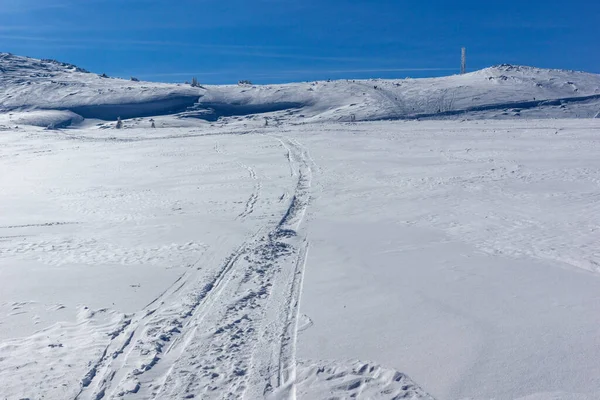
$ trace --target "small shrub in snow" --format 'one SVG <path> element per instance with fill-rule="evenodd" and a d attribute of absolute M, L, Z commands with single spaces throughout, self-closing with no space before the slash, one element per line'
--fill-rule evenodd
<path fill-rule="evenodd" d="M 198 81 L 196 77 L 193 77 L 191 82 L 191 86 L 194 87 L 198 87 L 200 86 Z"/>
<path fill-rule="evenodd" d="M 253 84 L 250 80 L 240 80 L 239 82 L 238 80 L 238 85 L 243 86 L 249 86 Z"/>
<path fill-rule="evenodd" d="M 115 127 L 117 128 L 115 129 L 122 129 L 123 125 L 123 123 L 120 117 L 118 117 L 117 123 Z"/>
<path fill-rule="evenodd" d="M 135 82 L 139 82 L 139 79 L 135 77 L 131 77 L 131 79 L 130 77 L 131 81 Z"/>
<path fill-rule="evenodd" d="M 105 73 L 104 73 L 99 76 L 102 78 L 108 78 L 108 75 Z"/>

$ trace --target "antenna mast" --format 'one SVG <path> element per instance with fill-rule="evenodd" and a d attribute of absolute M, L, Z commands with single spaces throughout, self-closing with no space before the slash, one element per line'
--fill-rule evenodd
<path fill-rule="evenodd" d="M 461 74 L 465 74 L 466 72 L 466 48 L 464 47 L 462 47 L 461 52 Z"/>

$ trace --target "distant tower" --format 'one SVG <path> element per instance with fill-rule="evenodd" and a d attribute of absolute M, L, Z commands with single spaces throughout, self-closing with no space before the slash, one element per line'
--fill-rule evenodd
<path fill-rule="evenodd" d="M 461 52 L 461 74 L 465 74 L 466 72 L 466 48 L 464 47 L 462 47 Z"/>

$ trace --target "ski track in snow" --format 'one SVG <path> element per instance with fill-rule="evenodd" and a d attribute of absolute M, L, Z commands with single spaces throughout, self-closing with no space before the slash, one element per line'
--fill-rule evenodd
<path fill-rule="evenodd" d="M 402 398 L 432 399 L 404 374 L 374 363 L 306 360 L 297 359 L 298 335 L 314 325 L 305 335 L 325 333 L 338 342 L 333 346 L 310 342 L 317 351 L 339 346 L 353 321 L 365 321 L 364 314 L 347 317 L 334 307 L 325 325 L 319 307 L 310 311 L 311 291 L 299 314 L 309 248 L 318 265 L 323 247 L 314 228 L 310 247 L 306 217 L 312 203 L 326 221 L 378 218 L 443 231 L 449 238 L 430 242 L 386 244 L 387 252 L 427 253 L 429 249 L 465 242 L 494 259 L 530 259 L 587 270 L 596 276 L 600 269 L 597 243 L 599 170 L 596 164 L 596 123 L 556 122 L 555 118 L 600 117 L 600 77 L 594 74 L 503 65 L 459 76 L 425 79 L 313 82 L 283 85 L 233 85 L 202 88 L 107 79 L 64 63 L 0 54 L 0 150 L 8 207 L 19 215 L 0 225 L 0 258 L 9 260 L 0 272 L 31 290 L 61 291 L 61 280 L 82 266 L 98 279 L 109 264 L 118 275 L 102 279 L 138 290 L 136 271 L 148 275 L 162 268 L 178 268 L 165 283 L 146 290 L 152 294 L 128 313 L 77 305 L 75 319 L 62 323 L 72 305 L 62 297 L 51 304 L 26 292 L 0 305 L 0 324 L 8 333 L 24 317 L 37 326 L 49 313 L 51 324 L 30 335 L 0 342 L 0 398 L 44 397 L 64 400 L 217 398 L 236 399 Z M 508 381 L 507 392 L 523 392 L 506 377 L 536 363 L 538 377 L 523 373 L 527 385 L 551 385 L 555 372 L 591 391 L 597 373 L 577 345 L 593 356 L 594 291 L 574 280 L 539 310 L 518 286 L 505 281 L 501 300 L 528 312 L 511 324 L 474 324 L 495 327 L 517 344 L 513 352 L 530 360 L 501 371 L 514 356 L 489 345 L 461 376 L 453 376 L 451 364 L 433 378 L 417 366 L 422 359 L 431 375 L 447 348 L 432 349 L 446 338 L 420 337 L 438 317 L 410 326 L 399 339 L 380 338 L 376 345 L 401 353 L 391 363 L 410 361 L 407 368 L 435 390 L 436 380 L 460 386 L 461 380 L 474 379 L 465 389 L 502 391 L 506 388 L 485 375 L 486 368 Z M 471 304 L 453 303 L 466 296 L 480 304 L 489 295 L 463 294 L 465 284 L 478 275 L 492 277 L 493 267 L 471 270 L 462 265 L 439 269 L 461 296 L 428 295 L 405 286 L 401 306 L 419 297 L 454 323 L 473 312 Z M 375 121 L 389 119 L 519 119 L 527 117 L 552 119 L 516 124 L 501 123 L 432 125 L 372 124 L 317 124 L 329 121 Z M 347 253 L 318 278 L 345 268 L 330 300 L 354 296 L 335 292 L 355 280 L 354 291 L 366 275 L 347 276 L 356 267 Z M 260 147 L 229 153 L 221 144 L 234 136 L 236 141 L 261 139 Z M 403 265 L 408 275 L 400 277 L 393 292 L 384 292 L 386 302 L 417 272 L 432 270 Z M 210 246 L 195 240 L 178 240 L 180 226 L 211 239 Z M 360 301 L 377 305 L 379 285 L 362 289 Z M 322 167 L 295 137 L 299 132 L 318 147 L 312 148 Z M 114 122 L 90 121 L 82 117 L 112 120 L 124 116 L 122 131 L 114 132 Z M 44 131 L 15 125 L 63 128 L 75 124 L 84 129 Z M 277 149 L 264 159 L 243 152 L 260 149 Z M 533 351 L 527 340 L 532 333 L 544 337 Z M 364 268 L 391 273 L 371 259 Z M 528 329 L 524 321 L 539 320 L 550 325 Z M 186 148 L 177 140 L 196 139 L 197 148 Z M 345 242 L 340 230 L 323 241 Z M 429 309 L 417 302 L 410 319 Z M 560 365 L 567 349 L 571 371 Z M 573 397 L 541 393 L 543 400 Z M 324 192 L 331 204 L 316 204 Z M 160 129 L 149 131 L 149 115 Z M 433 273 L 414 285 L 435 281 Z M 422 341 L 430 346 L 414 358 Z M 367 348 L 370 335 L 355 342 Z M 443 333 L 451 338 L 452 324 L 446 324 Z M 207 156 L 206 162 L 190 161 L 197 156 Z M 114 150 L 125 159 L 107 157 Z M 18 274 L 22 265 L 33 275 Z M 388 302 L 382 308 L 400 311 Z M 488 307 L 502 315 L 502 306 Z M 119 293 L 126 301 L 136 296 Z M 118 297 L 112 286 L 105 292 Z"/>
<path fill-rule="evenodd" d="M 128 290 L 134 281 L 119 282 L 131 267 L 164 266 L 178 271 L 149 291 L 150 296 L 125 315 L 106 309 L 80 311 L 74 324 L 61 322 L 24 337 L 0 342 L 0 378 L 8 381 L 8 392 L 32 398 L 100 399 L 241 398 L 251 399 L 376 398 L 431 398 L 405 375 L 382 365 L 400 366 L 437 395 L 445 392 L 434 387 L 437 379 L 452 383 L 477 374 L 485 363 L 474 364 L 466 375 L 437 378 L 450 368 L 431 364 L 440 353 L 453 360 L 442 348 L 425 355 L 419 346 L 434 346 L 444 341 L 417 337 L 434 318 L 404 329 L 402 317 L 388 332 L 407 331 L 380 340 L 400 355 L 386 359 L 385 349 L 363 361 L 345 361 L 369 336 L 342 338 L 356 320 L 367 320 L 356 307 L 378 301 L 409 319 L 418 318 L 422 312 L 401 309 L 412 302 L 419 311 L 419 298 L 451 315 L 458 313 L 418 285 L 427 285 L 433 275 L 420 280 L 403 274 L 425 268 L 389 265 L 398 275 L 389 281 L 392 290 L 379 298 L 379 286 L 362 287 L 375 265 L 365 264 L 366 271 L 349 278 L 354 256 L 343 248 L 331 264 L 320 268 L 324 243 L 340 241 L 340 236 L 370 236 L 358 226 L 338 227 L 332 235 L 318 225 L 320 219 L 388 219 L 409 229 L 432 228 L 443 230 L 444 237 L 394 241 L 394 234 L 372 239 L 383 244 L 375 257 L 427 253 L 471 243 L 474 257 L 508 260 L 531 259 L 598 272 L 596 235 L 599 174 L 596 161 L 598 125 L 592 121 L 507 122 L 326 124 L 315 131 L 312 125 L 255 130 L 213 129 L 202 135 L 193 130 L 156 132 L 138 130 L 110 133 L 97 130 L 77 130 L 42 135 L 39 131 L 11 132 L 1 138 L 10 154 L 14 143 L 23 156 L 2 159 L 16 178 L 5 178 L 9 203 L 18 214 L 16 218 L 5 218 L 0 229 L 0 256 L 17 263 L 32 261 L 41 273 L 74 272 L 82 265 L 97 266 L 98 276 L 109 263 L 117 275 L 106 279 Z M 558 327 L 549 316 L 539 333 L 552 326 L 557 333 L 550 346 L 531 349 L 557 358 L 566 339 L 578 345 L 577 332 L 590 336 L 589 322 L 595 299 L 587 288 L 579 300 L 572 284 L 544 311 L 565 325 Z M 18 319 L 63 318 L 73 307 L 61 297 L 50 303 L 26 293 L 23 299 L 20 293 L 0 307 L 3 329 Z M 102 181 L 81 186 L 68 165 L 23 186 L 19 178 L 30 170 L 30 161 L 53 167 L 59 148 L 66 148 L 65 155 L 81 163 L 82 179 L 112 172 L 105 181 L 128 175 L 114 188 Z M 432 271 L 444 274 L 443 283 L 456 286 L 456 297 L 470 306 L 471 294 L 465 294 L 461 285 L 487 271 L 480 269 L 471 270 L 460 260 Z M 133 240 L 115 233 L 141 223 L 143 228 L 161 227 L 164 236 L 149 244 L 156 233 Z M 323 276 L 336 288 L 324 304 L 314 300 L 315 280 Z M 529 342 L 522 337 L 518 318 L 510 324 L 517 350 L 531 358 Z M 326 349 L 355 340 L 344 354 L 307 353 L 307 347 L 321 346 Z M 34 186 L 41 201 L 21 206 L 20 198 Z M 559 370 L 570 382 L 576 379 L 560 366 L 543 366 L 546 377 Z M 93 152 L 96 156 L 109 154 L 123 164 L 98 160 L 82 163 Z M 31 216 L 28 211 L 43 203 L 56 203 L 55 207 Z M 507 280 L 499 293 L 524 293 Z M 590 371 L 590 363 L 575 350 L 570 356 Z M 328 279 L 329 269 L 339 267 L 342 279 Z M 486 348 L 495 357 L 511 356 L 502 349 Z M 115 221 L 125 223 L 104 231 L 93 230 Z M 521 396 L 529 393 L 509 385 L 506 390 Z M 398 303 L 385 305 L 391 293 L 398 296 Z M 420 359 L 435 378 L 418 369 Z M 515 308 L 524 306 L 517 297 L 509 297 Z M 322 336 L 337 343 L 319 345 Z M 40 158 L 36 149 L 53 149 Z M 415 299 L 405 293 L 414 289 L 420 291 Z M 406 354 L 413 354 L 405 366 L 400 359 Z M 137 178 L 148 175 L 154 179 L 138 183 Z M 179 235 L 179 226 L 189 229 L 187 235 Z M 309 274 L 304 274 L 310 247 Z M 334 324 L 322 314 L 339 317 Z M 22 285 L 26 279 L 18 276 L 12 280 Z M 201 219 L 187 220 L 202 211 Z M 358 303 L 342 308 L 349 299 Z M 189 233 L 204 229 L 204 236 Z M 526 290 L 535 284 L 525 279 Z M 366 306 L 366 314 L 379 308 Z"/>
<path fill-rule="evenodd" d="M 236 162 L 239 166 L 247 170 L 250 178 L 255 182 L 254 189 L 249 198 L 246 202 L 244 209 L 237 217 L 243 219 L 250 215 L 254 211 L 254 207 L 258 201 L 261 189 L 261 183 L 257 176 L 255 170 L 250 166 L 244 164 L 240 162 Z M 217 141 L 214 146 L 214 149 L 217 154 L 226 154 L 220 146 L 219 142 Z"/>
<path fill-rule="evenodd" d="M 297 291 L 291 290 L 302 276 L 298 269 L 303 267 L 306 241 L 297 233 L 310 197 L 310 171 L 302 161 L 298 166 L 300 177 L 292 200 L 282 219 L 277 225 L 254 236 L 233 256 L 231 268 L 227 270 L 228 279 L 216 288 L 213 301 L 190 320 L 186 328 L 190 336 L 185 342 L 179 341 L 167 351 L 166 358 L 174 353 L 178 355 L 164 378 L 164 383 L 148 397 L 155 398 L 173 398 L 180 395 L 201 394 L 202 398 L 259 398 L 280 385 L 281 368 L 289 368 L 289 364 L 280 360 L 287 351 L 273 349 L 278 347 L 284 349 L 286 341 L 295 340 L 295 334 L 290 338 L 283 327 L 296 317 L 289 305 L 298 304 Z M 288 310 L 282 314 L 278 313 L 282 304 L 288 304 Z"/>
<path fill-rule="evenodd" d="M 287 153 L 295 184 L 287 205 L 279 219 L 268 223 L 251 235 L 212 273 L 202 273 L 205 269 L 193 268 L 183 274 L 166 290 L 137 314 L 126 316 L 119 329 L 112 333 L 110 343 L 81 380 L 81 389 L 74 400 L 93 400 L 123 398 L 139 399 L 212 398 L 282 399 L 311 398 L 314 386 L 345 396 L 369 393 L 382 397 L 429 398 L 402 373 L 363 363 L 358 367 L 346 364 L 302 363 L 299 371 L 296 356 L 296 344 L 299 327 L 299 309 L 304 271 L 309 245 L 303 223 L 311 198 L 313 160 L 297 140 L 273 136 Z M 249 217 L 257 197 L 252 195 L 241 217 Z M 219 256 L 215 252 L 211 257 L 198 259 L 203 265 L 218 262 Z M 237 163 L 248 170 L 251 179 L 259 181 L 253 167 Z M 221 147 L 216 143 L 215 150 L 221 154 Z"/>
<path fill-rule="evenodd" d="M 253 168 L 241 163 L 239 165 L 244 168 L 248 170 L 249 175 L 252 180 L 256 182 L 252 193 L 247 201 L 245 205 L 244 211 L 237 217 L 241 218 L 246 218 L 254 211 L 254 207 L 257 202 L 259 198 L 261 187 L 260 180 L 258 180 L 256 173 Z"/>
<path fill-rule="evenodd" d="M 183 274 L 169 289 L 137 315 L 125 321 L 102 356 L 82 379 L 82 389 L 75 399 L 99 399 L 136 395 L 141 398 L 177 398 L 201 394 L 203 398 L 236 398 L 244 395 L 248 398 L 257 398 L 295 379 L 295 346 L 300 288 L 308 241 L 298 230 L 310 201 L 311 172 L 304 151 L 298 144 L 290 141 L 285 145 L 298 161 L 291 167 L 297 170 L 298 182 L 288 208 L 276 226 L 262 228 L 233 253 L 208 283 L 192 282 L 195 278 L 192 273 Z M 240 217 L 250 216 L 257 200 L 260 182 L 254 192 Z M 259 181 L 252 167 L 239 164 L 247 169 L 252 179 Z M 177 304 L 181 296 L 194 300 L 186 304 Z M 161 371 L 153 375 L 155 369 Z"/>

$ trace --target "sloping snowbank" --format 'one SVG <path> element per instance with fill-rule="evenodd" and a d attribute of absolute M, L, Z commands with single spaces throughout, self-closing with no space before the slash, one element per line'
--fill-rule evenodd
<path fill-rule="evenodd" d="M 65 110 L 28 110 L 26 111 L 20 111 L 5 113 L 0 113 L 0 124 L 10 126 L 28 125 L 42 127 L 62 128 L 83 121 L 83 117 L 71 111 Z"/>

